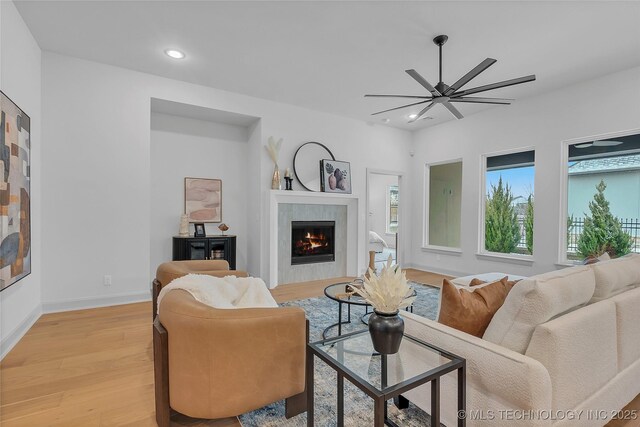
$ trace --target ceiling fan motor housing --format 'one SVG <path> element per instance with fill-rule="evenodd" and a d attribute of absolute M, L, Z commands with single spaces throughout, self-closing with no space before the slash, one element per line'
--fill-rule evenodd
<path fill-rule="evenodd" d="M 445 44 L 448 39 L 448 36 L 446 35 L 437 35 L 433 40 L 433 41 L 436 45 L 441 46 Z"/>
<path fill-rule="evenodd" d="M 439 83 L 434 86 L 438 91 L 438 92 L 442 94 L 446 92 L 449 88 L 449 86 L 444 83 L 440 81 Z"/>

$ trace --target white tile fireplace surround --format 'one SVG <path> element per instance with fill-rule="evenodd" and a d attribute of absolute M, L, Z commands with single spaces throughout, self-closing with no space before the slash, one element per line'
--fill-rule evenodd
<path fill-rule="evenodd" d="M 358 196 L 349 195 L 295 191 L 272 190 L 270 196 L 270 287 L 274 287 L 278 284 L 322 279 L 347 275 L 357 275 L 359 258 L 359 251 Z M 291 221 L 335 221 L 335 261 L 292 265 L 291 260 Z"/>

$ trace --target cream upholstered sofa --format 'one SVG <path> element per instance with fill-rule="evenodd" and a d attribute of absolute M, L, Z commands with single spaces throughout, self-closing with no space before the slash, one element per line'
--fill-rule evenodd
<path fill-rule="evenodd" d="M 612 411 L 620 410 L 640 393 L 640 253 L 624 257 L 587 266 L 579 266 L 530 277 L 514 286 L 503 305 L 494 316 L 482 339 L 467 334 L 411 313 L 402 313 L 405 319 L 405 332 L 465 358 L 467 362 L 467 426 L 601 426 L 611 421 Z M 450 374 L 441 380 L 441 419 L 448 427 L 457 425 L 457 383 L 455 374 Z M 430 388 L 428 384 L 404 395 L 411 401 L 426 411 L 430 411 Z M 411 360 L 404 360 L 403 367 L 410 370 Z M 640 413 L 626 413 L 627 418 L 640 417 Z"/>

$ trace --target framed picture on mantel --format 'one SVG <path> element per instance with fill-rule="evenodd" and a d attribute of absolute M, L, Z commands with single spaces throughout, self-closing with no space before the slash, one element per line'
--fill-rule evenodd
<path fill-rule="evenodd" d="M 222 222 L 222 181 L 219 179 L 195 178 L 186 177 L 185 180 L 185 214 L 188 216 L 189 222 Z"/>
<path fill-rule="evenodd" d="M 324 192 L 351 194 L 351 180 L 350 163 L 348 162 L 326 159 L 320 161 L 321 177 L 321 190 Z"/>

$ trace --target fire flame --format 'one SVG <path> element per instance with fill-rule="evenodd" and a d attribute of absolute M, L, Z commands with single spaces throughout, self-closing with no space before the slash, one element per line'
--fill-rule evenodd
<path fill-rule="evenodd" d="M 317 235 L 313 235 L 309 232 L 307 232 L 303 239 L 307 242 L 300 242 L 302 247 L 307 251 L 312 251 L 317 248 L 321 248 L 327 246 L 328 242 L 327 243 L 326 238 L 323 234 Z"/>

